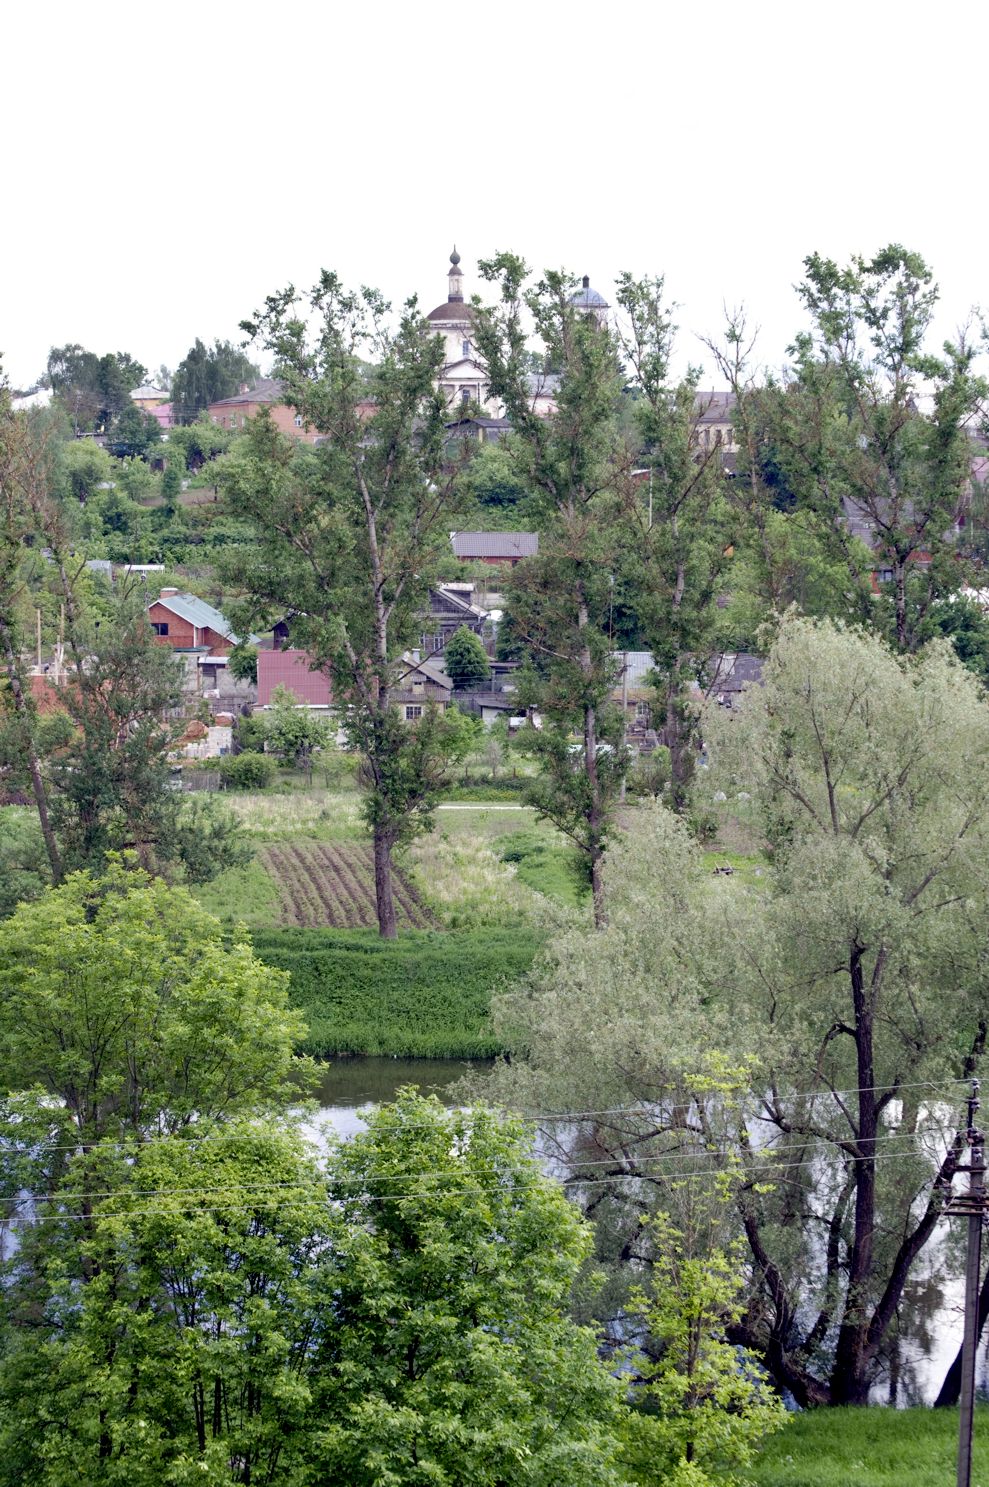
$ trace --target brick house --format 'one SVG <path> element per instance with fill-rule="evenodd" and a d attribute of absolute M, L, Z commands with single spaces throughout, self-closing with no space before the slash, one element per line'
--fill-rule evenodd
<path fill-rule="evenodd" d="M 308 426 L 304 426 L 301 416 L 283 402 L 283 383 L 277 379 L 261 378 L 250 389 L 245 386 L 236 395 L 210 404 L 207 410 L 208 415 L 214 423 L 224 428 L 240 431 L 246 428 L 248 420 L 253 417 L 263 408 L 267 409 L 280 432 L 308 443 L 316 443 L 321 436 Z"/>
<path fill-rule="evenodd" d="M 192 650 L 201 651 L 211 656 L 226 656 L 238 642 L 238 638 L 221 612 L 196 596 L 167 587 L 161 589 L 158 598 L 150 603 L 147 610 L 148 619 L 160 642 L 175 650 Z"/>
<path fill-rule="evenodd" d="M 312 708 L 330 708 L 333 702 L 329 680 L 324 673 L 310 668 L 310 657 L 303 649 L 259 651 L 258 658 L 258 706 L 270 706 L 275 688 L 280 685 L 292 691 L 302 705 Z M 420 661 L 414 653 L 402 662 L 393 686 L 392 700 L 405 721 L 412 722 L 422 715 L 424 707 L 431 703 L 445 709 L 451 698 L 452 683 L 439 666 L 429 661 Z"/>

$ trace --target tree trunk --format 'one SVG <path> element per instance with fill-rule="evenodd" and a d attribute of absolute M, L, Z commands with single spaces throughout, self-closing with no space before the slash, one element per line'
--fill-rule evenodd
<path fill-rule="evenodd" d="M 905 592 L 906 570 L 906 563 L 897 557 L 894 569 L 896 638 L 898 648 L 902 651 L 907 650 L 906 596 Z"/>
<path fill-rule="evenodd" d="M 934 1408 L 952 1407 L 958 1404 L 960 1391 L 962 1348 L 960 1347 L 946 1374 L 940 1390 L 934 1402 Z M 979 1290 L 976 1343 L 978 1347 L 989 1313 L 989 1270 L 988 1269 Z"/>
<path fill-rule="evenodd" d="M 394 843 L 392 834 L 382 827 L 375 825 L 373 839 L 376 909 L 380 937 L 387 939 L 397 939 L 397 928 L 393 893 L 391 856 Z"/>
<path fill-rule="evenodd" d="M 32 735 L 27 704 L 19 674 L 17 660 L 8 625 L 0 618 L 0 629 L 6 661 L 6 667 L 15 709 L 24 726 L 28 767 L 40 825 L 52 873 L 53 883 L 57 886 L 61 881 L 63 873 L 61 858 L 49 818 L 47 796 Z"/>
<path fill-rule="evenodd" d="M 834 1404 L 865 1405 L 868 1401 L 868 1368 L 872 1358 L 867 1347 L 868 1322 L 867 1309 L 869 1283 L 872 1275 L 875 1222 L 875 1149 L 878 1119 L 875 1080 L 871 989 L 865 986 L 863 966 L 864 948 L 856 944 L 850 953 L 849 970 L 855 1018 L 856 1063 L 858 1078 L 858 1126 L 856 1143 L 854 1229 L 848 1268 L 845 1307 L 839 1332 L 831 1380 L 831 1391 Z M 881 975 L 882 950 L 877 959 L 877 973 Z"/>
<path fill-rule="evenodd" d="M 595 708 L 585 705 L 584 716 L 585 765 L 590 789 L 590 803 L 587 816 L 587 836 L 595 930 L 606 926 L 607 920 L 602 869 L 604 815 L 598 770 Z"/>

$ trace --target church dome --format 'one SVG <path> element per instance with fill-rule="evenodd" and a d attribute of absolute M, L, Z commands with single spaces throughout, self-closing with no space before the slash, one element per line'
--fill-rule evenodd
<path fill-rule="evenodd" d="M 469 324 L 473 313 L 470 306 L 465 305 L 463 295 L 463 277 L 460 265 L 461 258 L 455 246 L 449 258 L 451 266 L 448 272 L 448 301 L 431 310 L 425 318 L 431 322 L 444 322 L 462 325 Z"/>
<path fill-rule="evenodd" d="M 605 310 L 609 308 L 608 301 L 597 291 L 590 287 L 589 276 L 584 274 L 581 287 L 570 296 L 570 304 L 579 309 L 592 310 Z"/>

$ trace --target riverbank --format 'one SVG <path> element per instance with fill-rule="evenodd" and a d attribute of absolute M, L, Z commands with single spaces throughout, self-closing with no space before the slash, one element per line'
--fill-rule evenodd
<path fill-rule="evenodd" d="M 946 1487 L 955 1480 L 958 1416 L 957 1410 L 871 1408 L 867 1409 L 822 1409 L 794 1415 L 761 1453 L 751 1471 L 752 1487 Z M 976 1413 L 972 1487 L 989 1487 L 989 1407 L 982 1407 Z"/>
<path fill-rule="evenodd" d="M 290 1001 L 303 1012 L 310 1030 L 301 1050 L 327 1059 L 336 1054 L 386 1054 L 400 1057 L 474 1059 L 494 1057 L 504 1049 L 489 1024 L 492 992 L 526 974 L 543 942 L 542 934 L 525 926 L 439 932 L 406 930 L 397 941 L 382 941 L 374 930 L 290 929 L 256 930 L 252 939 L 259 958 L 290 973 Z"/>

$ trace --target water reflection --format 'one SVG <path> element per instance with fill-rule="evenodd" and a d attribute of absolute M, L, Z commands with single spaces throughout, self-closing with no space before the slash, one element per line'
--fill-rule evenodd
<path fill-rule="evenodd" d="M 470 1066 L 466 1061 L 438 1059 L 404 1059 L 388 1057 L 337 1058 L 323 1066 L 324 1074 L 316 1095 L 322 1110 L 320 1124 L 346 1136 L 364 1128 L 358 1111 L 369 1105 L 384 1103 L 393 1099 L 400 1087 L 416 1084 L 423 1095 L 436 1094 L 445 1105 L 452 1106 L 455 1102 L 448 1092 L 451 1086 L 471 1068 L 487 1068 L 490 1062 L 481 1060 Z"/>

